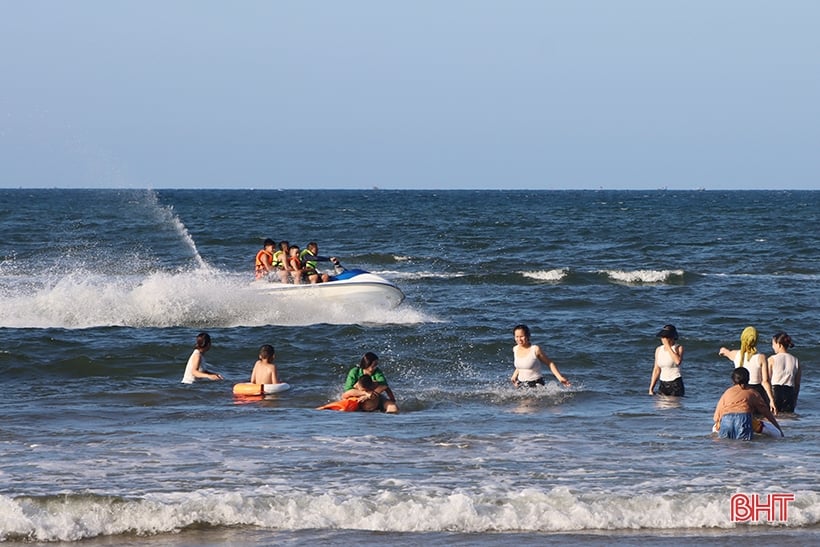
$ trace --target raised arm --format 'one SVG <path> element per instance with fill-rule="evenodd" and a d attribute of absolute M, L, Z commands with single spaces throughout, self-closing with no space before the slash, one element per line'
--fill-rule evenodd
<path fill-rule="evenodd" d="M 543 363 L 549 366 L 552 373 L 559 382 L 566 386 L 570 386 L 571 384 L 560 372 L 556 364 L 543 352 L 539 346 L 536 346 L 536 355 L 539 360 Z"/>
<path fill-rule="evenodd" d="M 725 357 L 734 362 L 735 356 L 738 350 L 733 350 L 723 347 L 721 347 L 719 351 L 719 355 Z"/>

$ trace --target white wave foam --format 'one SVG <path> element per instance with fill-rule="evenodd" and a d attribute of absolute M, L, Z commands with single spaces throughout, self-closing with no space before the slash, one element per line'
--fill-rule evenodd
<path fill-rule="evenodd" d="M 521 271 L 520 274 L 527 278 L 535 279 L 540 281 L 555 282 L 560 281 L 568 276 L 569 270 L 565 268 L 563 269 L 556 269 L 541 271 Z"/>
<path fill-rule="evenodd" d="M 673 278 L 679 278 L 684 276 L 684 270 L 634 270 L 630 271 L 618 270 L 603 270 L 602 272 L 615 281 L 630 284 L 646 283 L 650 284 L 655 283 L 663 283 L 668 281 Z"/>
<path fill-rule="evenodd" d="M 406 304 L 392 310 L 335 306 L 324 301 L 299 299 L 297 306 L 289 295 L 262 295 L 249 289 L 250 280 L 244 275 L 222 273 L 207 268 L 186 272 L 160 272 L 142 276 L 106 276 L 79 271 L 60 277 L 30 280 L 24 285 L 19 284 L 13 289 L 6 285 L 0 296 L 0 307 L 4 312 L 0 318 L 0 326 L 16 328 L 86 328 L 104 326 L 165 327 L 179 326 L 220 327 L 278 325 L 298 326 L 320 323 L 339 324 L 384 323 L 409 324 L 428 322 L 433 320 Z"/>
<path fill-rule="evenodd" d="M 544 490 L 534 487 L 511 491 L 498 482 L 478 491 L 450 491 L 443 487 L 421 489 L 409 483 L 388 479 L 372 487 L 359 483 L 337 493 L 296 491 L 286 486 L 256 485 L 253 492 L 224 492 L 204 491 L 155 494 L 138 499 L 122 499 L 88 494 L 63 496 L 44 499 L 0 496 L 0 540 L 24 538 L 29 541 L 76 541 L 88 538 L 126 534 L 153 535 L 181 530 L 193 525 L 230 526 L 252 526 L 275 530 L 342 529 L 394 532 L 559 532 L 591 530 L 683 530 L 693 528 L 731 529 L 737 526 L 730 519 L 730 494 L 679 493 L 638 495 L 583 491 L 561 487 Z M 820 500 L 816 492 L 803 490 L 789 506 L 788 521 L 779 524 L 791 528 L 816 526 L 820 518 Z"/>
<path fill-rule="evenodd" d="M 461 272 L 438 272 L 428 271 L 410 272 L 388 271 L 374 271 L 373 273 L 392 279 L 408 279 L 412 280 L 427 279 L 453 279 L 466 276 L 468 274 Z"/>

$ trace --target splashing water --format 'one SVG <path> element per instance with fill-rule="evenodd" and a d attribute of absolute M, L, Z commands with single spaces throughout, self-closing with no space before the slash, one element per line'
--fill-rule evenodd
<path fill-rule="evenodd" d="M 209 270 L 210 266 L 206 262 L 201 256 L 193 239 L 184 224 L 175 212 L 172 205 L 162 205 L 155 191 L 149 189 L 147 194 L 149 205 L 154 207 L 160 219 L 165 221 L 173 227 L 190 250 L 199 267 L 204 270 Z"/>

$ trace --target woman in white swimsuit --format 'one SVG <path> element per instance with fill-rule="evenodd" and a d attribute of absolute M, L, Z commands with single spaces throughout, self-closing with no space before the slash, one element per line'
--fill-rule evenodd
<path fill-rule="evenodd" d="M 511 378 L 512 383 L 517 387 L 523 386 L 532 387 L 545 384 L 541 369 L 541 363 L 548 365 L 552 373 L 559 382 L 566 386 L 571 386 L 570 382 L 562 375 L 553 361 L 543 352 L 539 346 L 530 343 L 530 329 L 525 325 L 516 325 L 514 329 L 514 337 L 516 344 L 513 349 L 515 369 Z"/>
<path fill-rule="evenodd" d="M 209 334 L 203 332 L 197 335 L 196 340 L 196 345 L 187 363 L 183 378 L 181 383 L 191 384 L 200 378 L 206 378 L 212 380 L 220 380 L 224 378 L 218 373 L 212 373 L 204 369 L 206 365 L 204 354 L 211 348 L 211 339 Z"/>
<path fill-rule="evenodd" d="M 772 338 L 772 347 L 775 352 L 768 360 L 771 376 L 771 381 L 775 406 L 778 412 L 794 412 L 800 388 L 801 372 L 798 359 L 787 350 L 795 346 L 790 336 L 784 332 L 779 332 Z"/>
<path fill-rule="evenodd" d="M 654 395 L 655 386 L 660 382 L 658 393 L 662 395 L 673 396 L 684 396 L 685 390 L 680 369 L 683 360 L 684 348 L 676 342 L 679 336 L 674 325 L 667 324 L 655 335 L 662 339 L 662 344 L 656 348 L 654 365 L 649 390 L 649 395 Z"/>

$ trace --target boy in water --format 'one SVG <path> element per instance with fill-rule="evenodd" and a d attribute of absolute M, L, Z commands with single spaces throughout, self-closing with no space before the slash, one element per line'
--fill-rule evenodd
<path fill-rule="evenodd" d="M 358 400 L 359 404 L 357 410 L 369 412 L 379 409 L 380 403 L 380 396 L 376 391 L 377 385 L 369 375 L 362 375 L 352 389 L 346 391 L 343 395 L 343 399 L 347 399 L 354 398 Z"/>
<path fill-rule="evenodd" d="M 378 386 L 369 375 L 363 375 L 359 379 L 351 389 L 345 391 L 341 400 L 332 402 L 317 408 L 319 410 L 360 411 L 371 412 L 379 409 L 380 403 L 380 396 L 375 390 Z"/>
<path fill-rule="evenodd" d="M 272 345 L 266 344 L 260 347 L 258 359 L 255 364 L 251 374 L 250 382 L 256 384 L 280 384 L 278 377 L 276 367 L 273 361 L 275 357 L 275 351 Z"/>

